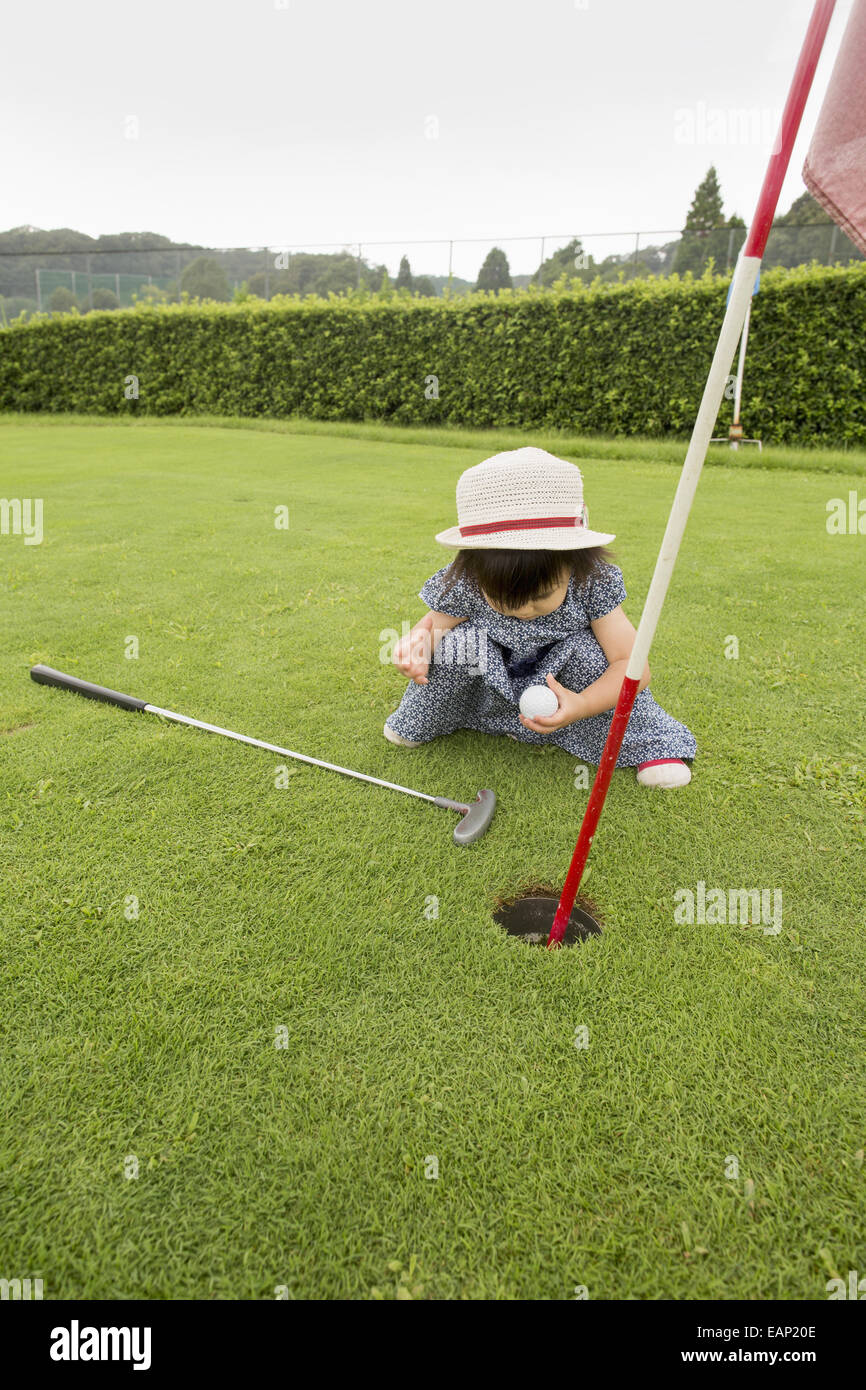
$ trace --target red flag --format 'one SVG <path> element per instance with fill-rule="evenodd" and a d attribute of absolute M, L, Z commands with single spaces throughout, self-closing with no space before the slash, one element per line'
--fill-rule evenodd
<path fill-rule="evenodd" d="M 808 189 L 850 239 L 866 254 L 866 0 L 855 0 L 803 169 L 803 177 Z"/>

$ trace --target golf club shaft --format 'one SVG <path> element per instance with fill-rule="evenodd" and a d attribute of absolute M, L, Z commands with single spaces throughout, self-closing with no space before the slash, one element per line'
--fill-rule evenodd
<path fill-rule="evenodd" d="M 59 671 L 44 665 L 36 665 L 31 670 L 31 677 L 38 683 L 73 691 L 88 698 L 138 712 L 155 714 L 173 722 L 193 727 L 296 760 L 424 800 L 442 808 L 458 811 L 464 815 L 470 810 L 469 805 L 443 797 L 437 797 L 315 758 L 202 721 L 152 704 L 140 699 Z"/>
<path fill-rule="evenodd" d="M 306 755 L 184 715 L 180 713 L 150 704 L 144 704 L 143 711 L 177 723 L 215 734 L 289 758 L 389 789 L 404 793 L 435 804 L 465 811 L 469 808 L 464 804 L 437 797 Z"/>

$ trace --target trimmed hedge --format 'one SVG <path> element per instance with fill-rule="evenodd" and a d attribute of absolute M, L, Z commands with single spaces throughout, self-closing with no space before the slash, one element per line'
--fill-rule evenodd
<path fill-rule="evenodd" d="M 688 433 L 693 423 L 724 309 L 727 280 L 670 278 L 540 292 L 524 291 L 437 301 L 367 297 L 144 306 L 122 311 L 34 319 L 0 332 L 0 409 L 22 411 L 307 417 L 322 420 L 384 420 L 406 424 L 448 424 L 476 428 L 565 429 L 587 433 L 657 436 Z M 847 268 L 802 267 L 765 273 L 753 307 L 742 415 L 748 432 L 774 444 L 866 445 L 866 263 Z M 125 399 L 124 380 L 138 377 L 140 398 Z M 719 416 L 723 429 L 732 410 L 726 401 Z"/>

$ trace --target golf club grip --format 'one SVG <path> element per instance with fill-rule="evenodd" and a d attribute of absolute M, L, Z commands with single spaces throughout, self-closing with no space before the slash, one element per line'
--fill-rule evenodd
<path fill-rule="evenodd" d="M 32 679 L 38 683 L 70 690 L 88 698 L 116 705 L 126 709 L 141 711 L 145 710 L 147 702 L 126 694 L 92 683 L 43 665 L 35 665 L 30 672 Z"/>

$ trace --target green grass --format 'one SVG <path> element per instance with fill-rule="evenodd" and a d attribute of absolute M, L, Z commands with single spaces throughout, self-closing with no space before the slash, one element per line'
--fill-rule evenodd
<path fill-rule="evenodd" d="M 618 438 L 578 435 L 566 431 L 526 434 L 514 429 L 474 430 L 444 425 L 429 429 L 376 422 L 330 421 L 197 415 L 164 417 L 130 414 L 126 416 L 71 415 L 60 412 L 28 415 L 15 412 L 0 412 L 0 428 L 26 421 L 33 426 L 48 428 L 58 426 L 164 428 L 168 424 L 195 429 L 207 427 L 285 434 L 315 435 L 341 439 L 352 438 L 419 445 L 428 450 L 432 445 L 477 450 L 482 457 L 499 450 L 517 448 L 529 442 L 574 460 L 620 463 L 624 460 L 682 464 L 687 444 L 686 439 Z M 706 465 L 733 468 L 866 475 L 866 450 L 835 447 L 795 448 L 742 446 L 734 451 L 726 444 L 710 445 Z"/>
<path fill-rule="evenodd" d="M 465 733 L 411 754 L 385 744 L 380 729 L 403 687 L 379 657 L 383 631 L 418 617 L 420 583 L 444 560 L 431 535 L 452 519 L 455 478 L 484 454 L 477 442 L 361 428 L 234 429 L 159 423 L 28 422 L 3 421 L 3 495 L 44 498 L 44 544 L 0 535 L 0 815 L 2 823 L 0 1277 L 43 1277 L 47 1298 L 271 1298 L 281 1284 L 296 1298 L 515 1298 L 568 1299 L 583 1284 L 593 1299 L 823 1299 L 830 1271 L 866 1270 L 859 1220 L 864 1198 L 863 536 L 827 536 L 825 502 L 849 490 L 851 470 L 710 468 L 702 480 L 653 653 L 655 696 L 698 735 L 694 784 L 675 795 L 646 793 L 626 771 L 616 774 L 585 882 L 607 929 L 586 947 L 551 955 L 506 938 L 490 920 L 496 900 L 535 882 L 561 882 L 586 799 L 565 754 Z M 467 851 L 454 848 L 447 813 L 296 764 L 278 789 L 275 757 L 33 685 L 27 667 L 37 661 L 391 780 L 454 796 L 492 785 L 500 802 L 489 836 Z M 615 530 L 633 620 L 638 618 L 678 473 L 667 451 L 600 440 L 582 457 L 593 524 Z M 712 886 L 782 888 L 783 927 L 676 925 L 674 893 L 701 880 Z M 277 505 L 289 505 L 290 531 L 273 528 Z M 139 659 L 124 659 L 127 637 L 139 638 Z M 438 1158 L 439 1179 L 424 1178 L 427 1156 Z"/>

